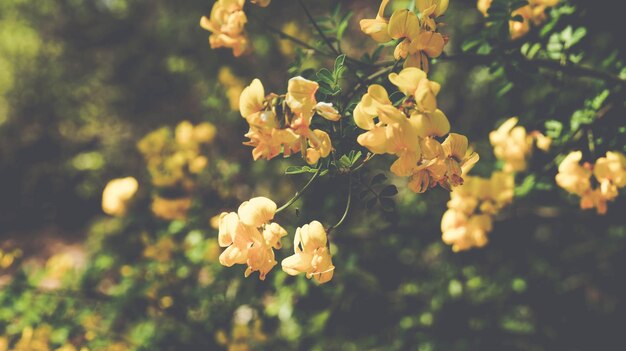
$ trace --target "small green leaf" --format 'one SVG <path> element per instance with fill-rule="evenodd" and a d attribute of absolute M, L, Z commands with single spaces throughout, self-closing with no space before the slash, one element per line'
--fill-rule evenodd
<path fill-rule="evenodd" d="M 394 185 L 388 185 L 380 192 L 380 196 L 383 197 L 392 197 L 399 193 L 398 192 L 397 187 Z"/>

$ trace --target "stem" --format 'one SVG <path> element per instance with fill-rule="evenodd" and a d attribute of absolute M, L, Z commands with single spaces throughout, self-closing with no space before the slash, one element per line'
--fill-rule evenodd
<path fill-rule="evenodd" d="M 598 70 L 590 67 L 573 65 L 562 64 L 561 62 L 547 59 L 528 59 L 522 56 L 516 55 L 504 55 L 507 56 L 519 56 L 518 59 L 524 64 L 528 66 L 533 66 L 539 68 L 544 68 L 563 73 L 571 76 L 591 78 L 601 80 L 619 85 L 626 85 L 626 80 L 618 76 L 605 71 Z M 450 56 L 444 55 L 440 56 L 437 60 L 462 61 L 480 65 L 486 65 L 494 61 L 498 57 L 495 55 L 460 54 Z"/>
<path fill-rule="evenodd" d="M 283 39 L 289 40 L 296 44 L 305 48 L 311 50 L 320 55 L 328 57 L 335 57 L 335 55 L 328 53 L 317 48 L 305 42 L 301 41 L 301 40 L 278 29 L 268 24 L 266 20 L 254 17 L 263 26 L 270 31 L 276 34 Z"/>
<path fill-rule="evenodd" d="M 345 220 L 346 219 L 350 209 L 352 194 L 352 178 L 349 174 L 348 179 L 348 196 L 344 213 L 340 220 L 336 224 L 332 226 L 327 230 L 327 234 L 329 234 L 335 229 L 341 225 L 342 225 Z"/>
<path fill-rule="evenodd" d="M 369 153 L 368 154 L 361 164 L 353 169 L 352 168 L 351 172 L 355 172 L 359 170 L 363 167 L 365 166 L 365 164 L 369 162 L 375 155 L 376 154 Z"/>
<path fill-rule="evenodd" d="M 289 201 L 282 206 L 276 210 L 275 214 L 277 214 L 285 210 L 289 207 L 302 196 L 307 189 L 314 181 L 319 175 L 321 172 L 321 168 L 322 170 L 321 164 L 318 164 L 318 168 L 314 175 L 310 178 L 308 182 L 297 192 L 295 194 Z"/>
<path fill-rule="evenodd" d="M 309 20 L 313 25 L 326 44 L 336 56 L 340 56 L 340 53 L 332 44 L 330 40 L 324 33 L 310 13 L 305 5 L 302 0 L 298 0 L 299 3 L 306 15 Z"/>

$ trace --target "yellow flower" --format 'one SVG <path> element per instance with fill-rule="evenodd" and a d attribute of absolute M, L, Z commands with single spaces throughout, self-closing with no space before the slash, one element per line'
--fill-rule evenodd
<path fill-rule="evenodd" d="M 315 94 L 319 87 L 318 83 L 313 81 L 308 80 L 299 76 L 290 79 L 288 83 L 288 89 L 285 100 L 292 112 L 297 115 L 301 115 L 307 121 L 306 126 L 308 129 L 309 121 L 313 114 L 313 110 L 317 104 Z"/>
<path fill-rule="evenodd" d="M 478 154 L 468 149 L 468 138 L 462 135 L 454 133 L 450 133 L 442 145 L 446 159 L 445 158 L 446 171 L 443 180 L 447 185 L 456 186 L 463 184 L 463 180 L 462 176 L 468 172 L 479 159 Z M 447 186 L 442 183 L 442 180 L 438 180 L 445 188 Z"/>
<path fill-rule="evenodd" d="M 601 215 L 606 214 L 608 207 L 606 202 L 613 199 L 608 197 L 603 194 L 601 189 L 596 189 L 585 192 L 581 197 L 580 204 L 581 209 L 591 209 L 596 208 L 597 213 Z"/>
<path fill-rule="evenodd" d="M 530 28 L 530 21 L 533 16 L 533 11 L 530 5 L 522 7 L 516 10 L 512 13 L 512 17 L 521 16 L 522 18 L 522 22 L 514 20 L 509 21 L 509 28 L 511 39 L 514 40 L 518 39 L 524 36 L 529 32 Z"/>
<path fill-rule="evenodd" d="M 300 136 L 296 135 L 291 129 L 278 129 L 274 128 L 270 129 L 264 129 L 251 127 L 249 131 L 245 136 L 251 140 L 242 144 L 255 147 L 252 152 L 254 161 L 262 158 L 268 160 L 280 154 L 281 152 L 286 156 L 299 152 L 301 147 Z"/>
<path fill-rule="evenodd" d="M 154 215 L 159 218 L 167 220 L 171 220 L 184 219 L 187 217 L 187 213 L 191 206 L 192 202 L 191 198 L 187 197 L 171 199 L 169 198 L 163 198 L 159 196 L 154 196 L 152 202 L 151 209 Z"/>
<path fill-rule="evenodd" d="M 323 158 L 327 157 L 330 153 L 332 149 L 331 140 L 329 135 L 325 132 L 321 130 L 314 130 L 308 136 L 308 141 L 311 147 L 307 149 L 306 153 L 306 160 L 310 165 L 316 164 L 319 158 Z"/>
<path fill-rule="evenodd" d="M 271 0 L 251 0 L 251 3 L 255 4 L 261 7 L 268 7 L 271 2 Z"/>
<path fill-rule="evenodd" d="M 132 177 L 128 177 L 124 178 L 116 179 L 110 181 L 106 186 L 103 192 L 102 199 L 102 208 L 105 213 L 114 216 L 123 216 L 127 211 L 129 202 L 137 191 L 139 186 L 137 180 Z"/>
<path fill-rule="evenodd" d="M 389 42 L 391 38 L 388 32 L 388 20 L 384 16 L 384 12 L 389 0 L 382 0 L 379 10 L 375 19 L 362 19 L 360 22 L 360 26 L 362 31 L 376 41 L 382 43 Z"/>
<path fill-rule="evenodd" d="M 212 33 L 209 38 L 211 48 L 227 47 L 233 49 L 233 55 L 237 57 L 243 54 L 246 50 L 249 44 L 244 32 L 244 27 L 247 21 L 247 17 L 243 11 L 243 7 L 245 0 L 218 0 L 213 7 L 209 18 L 202 16 L 199 26 Z"/>
<path fill-rule="evenodd" d="M 226 97 L 228 98 L 230 107 L 232 111 L 237 111 L 239 107 L 239 99 L 242 92 L 245 87 L 245 83 L 241 79 L 235 75 L 230 67 L 224 66 L 219 69 L 218 75 L 218 80 L 221 85 L 226 89 Z"/>
<path fill-rule="evenodd" d="M 276 264 L 273 248 L 277 249 L 281 247 L 280 239 L 288 234 L 279 224 L 269 222 L 273 219 L 277 205 L 269 199 L 262 197 L 257 197 L 245 202 L 240 205 L 238 212 L 224 213 L 220 215 L 218 242 L 221 247 L 226 247 L 225 251 L 220 255 L 219 260 L 222 265 L 229 267 L 235 264 L 248 264 L 245 273 L 246 278 L 255 271 L 259 271 L 259 279 L 264 280 L 267 274 Z"/>
<path fill-rule="evenodd" d="M 491 144 L 494 148 L 494 153 L 496 157 L 504 162 L 504 171 L 509 172 L 513 172 L 524 171 L 527 167 L 527 157 L 532 153 L 533 137 L 527 134 L 526 129 L 521 126 L 516 126 L 518 119 L 515 117 L 509 119 L 496 130 L 491 132 L 489 136 Z"/>
<path fill-rule="evenodd" d="M 246 225 L 252 227 L 260 227 L 273 219 L 277 206 L 272 200 L 264 197 L 256 197 L 242 203 L 237 211 L 241 222 Z"/>
<path fill-rule="evenodd" d="M 251 84 L 242 91 L 239 101 L 239 107 L 242 117 L 252 126 L 268 128 L 273 128 L 277 126 L 277 123 L 275 115 L 272 111 L 265 108 L 265 93 L 263 85 L 259 79 L 254 79 Z"/>
<path fill-rule="evenodd" d="M 385 105 L 391 105 L 388 94 L 385 88 L 380 85 L 374 84 L 368 87 L 368 91 L 362 98 L 355 108 L 354 113 L 354 119 L 355 123 L 359 128 L 367 130 L 373 129 L 375 126 L 374 119 L 378 114 L 378 108 Z"/>
<path fill-rule="evenodd" d="M 492 221 L 490 216 L 486 215 L 474 215 L 469 217 L 463 213 L 455 210 L 450 209 L 444 213 L 441 226 L 442 232 L 442 240 L 447 244 L 452 245 L 452 251 L 457 252 L 474 248 L 482 247 L 488 243 L 487 233 L 492 230 Z"/>
<path fill-rule="evenodd" d="M 338 121 L 341 117 L 341 116 L 337 110 L 333 107 L 332 103 L 319 102 L 314 106 L 315 110 L 319 115 L 328 120 L 333 121 Z"/>
<path fill-rule="evenodd" d="M 449 5 L 449 0 L 417 0 L 416 5 L 418 9 L 423 15 L 428 16 L 431 14 L 435 17 L 438 17 L 444 15 Z"/>
<path fill-rule="evenodd" d="M 575 151 L 567 155 L 560 164 L 558 168 L 558 173 L 555 178 L 558 185 L 570 193 L 581 196 L 591 189 L 591 185 L 590 180 L 592 172 L 587 168 L 580 165 L 580 161 L 582 160 L 582 151 Z"/>
<path fill-rule="evenodd" d="M 597 160 L 594 166 L 593 172 L 595 177 L 600 184 L 600 190 L 602 195 L 611 200 L 618 196 L 618 189 L 626 186 L 626 157 L 622 154 L 618 152 L 614 152 L 608 151 L 605 157 L 602 157 Z"/>
<path fill-rule="evenodd" d="M 477 7 L 480 12 L 486 17 L 488 16 L 488 9 L 490 8 L 493 1 L 494 0 L 478 0 L 477 3 Z"/>
<path fill-rule="evenodd" d="M 297 229 L 294 240 L 294 255 L 288 257 L 283 260 L 281 264 L 283 269 L 287 274 L 294 275 L 305 273 L 308 279 L 314 278 L 320 283 L 325 283 L 331 280 L 334 272 L 335 267 L 333 266 L 329 250 L 327 246 L 327 234 L 321 223 L 316 220 Z"/>

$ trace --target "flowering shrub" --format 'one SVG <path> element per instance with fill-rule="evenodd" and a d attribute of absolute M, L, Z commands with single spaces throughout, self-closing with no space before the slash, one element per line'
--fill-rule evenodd
<path fill-rule="evenodd" d="M 150 121 L 147 114 L 128 131 L 143 133 L 112 154 L 83 152 L 65 163 L 97 175 L 96 188 L 104 215 L 93 220 L 83 252 L 58 247 L 46 261 L 31 260 L 11 241 L 0 250 L 3 288 L 0 292 L 0 350 L 112 351 L 123 350 L 408 349 L 592 349 L 603 343 L 590 343 L 570 325 L 575 320 L 594 336 L 611 334 L 593 331 L 594 320 L 614 325 L 626 322 L 620 286 L 624 228 L 622 213 L 626 175 L 624 128 L 626 77 L 619 50 L 609 54 L 581 25 L 586 15 L 573 1 L 479 1 L 470 8 L 454 0 L 338 2 L 336 6 L 309 1 L 216 0 L 206 7 L 206 17 L 194 9 L 163 8 L 191 12 L 202 19 L 171 27 L 197 28 L 196 36 L 183 31 L 161 40 L 176 47 L 156 65 L 168 71 L 167 79 L 152 80 L 173 89 L 186 82 L 191 92 L 175 104 L 159 102 L 154 89 L 147 93 L 162 115 Z M 97 164 L 126 158 L 125 164 L 97 173 Z M 169 23 L 170 17 L 142 23 L 147 29 Z M 73 120 L 56 128 L 72 136 Z M 174 109 L 189 120 L 164 119 Z M 95 107 L 86 104 L 78 121 Z M 115 145 L 119 141 L 102 139 L 102 145 Z M 46 55 L 63 49 L 49 46 Z M 622 340 L 617 332 L 606 341 Z M 140 107 L 130 102 L 126 113 Z M 201 40 L 208 30 L 209 45 Z"/>

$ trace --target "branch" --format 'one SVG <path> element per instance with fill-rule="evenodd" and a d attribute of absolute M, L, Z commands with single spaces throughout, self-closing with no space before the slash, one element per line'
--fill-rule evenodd
<path fill-rule="evenodd" d="M 343 215 L 341 219 L 336 224 L 332 226 L 326 231 L 329 236 L 331 232 L 338 227 L 343 224 L 349 212 L 351 204 L 352 192 L 352 178 L 350 174 L 348 177 L 348 195 L 345 210 Z"/>
<path fill-rule="evenodd" d="M 564 73 L 571 76 L 590 78 L 600 80 L 618 85 L 622 85 L 626 86 L 626 80 L 618 76 L 605 71 L 595 69 L 590 67 L 573 65 L 565 65 L 557 61 L 546 59 L 528 59 L 525 57 L 517 55 L 517 59 L 523 64 L 529 66 L 533 66 L 537 68 L 543 68 Z M 457 55 L 443 55 L 437 60 L 460 61 L 469 62 L 473 64 L 482 65 L 486 65 L 497 59 L 496 55 L 459 54 Z"/>
<path fill-rule="evenodd" d="M 319 175 L 320 174 L 322 169 L 321 164 L 318 164 L 318 168 L 316 172 L 304 186 L 304 187 L 299 190 L 289 201 L 282 206 L 276 210 L 275 214 L 277 214 L 285 210 L 289 207 L 302 196 L 307 189 L 314 181 Z"/>
<path fill-rule="evenodd" d="M 305 5 L 302 0 L 298 0 L 299 3 L 306 15 L 309 20 L 310 21 L 326 44 L 337 57 L 341 54 L 334 46 L 330 40 L 324 33 L 310 13 Z"/>

